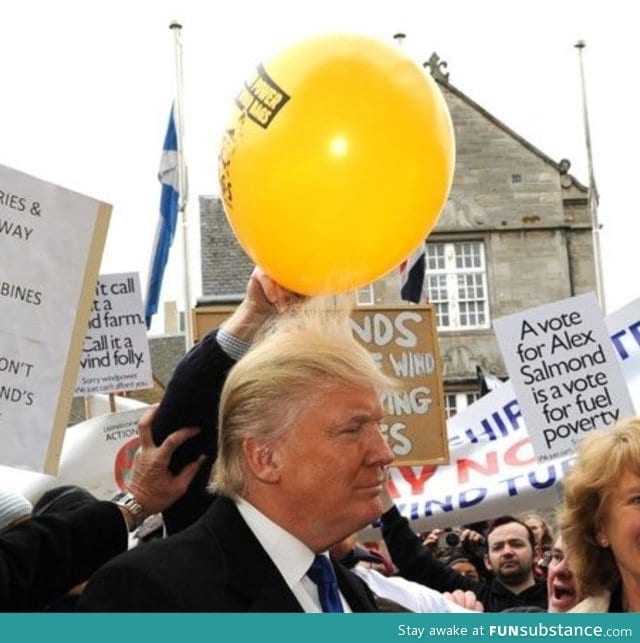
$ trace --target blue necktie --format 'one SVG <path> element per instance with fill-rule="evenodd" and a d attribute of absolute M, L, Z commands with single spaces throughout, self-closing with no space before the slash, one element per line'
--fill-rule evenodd
<path fill-rule="evenodd" d="M 323 612 L 343 612 L 342 603 L 339 594 L 337 581 L 333 565 L 327 557 L 322 555 L 316 555 L 307 575 L 318 587 L 318 592 Z"/>

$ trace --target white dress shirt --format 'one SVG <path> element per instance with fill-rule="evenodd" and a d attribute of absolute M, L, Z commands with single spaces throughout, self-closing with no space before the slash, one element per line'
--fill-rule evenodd
<path fill-rule="evenodd" d="M 439 592 L 423 585 L 397 576 L 387 577 L 375 570 L 357 564 L 352 571 L 364 581 L 374 593 L 381 597 L 387 598 L 392 600 L 413 612 L 422 613 L 478 613 L 467 609 L 447 599 Z"/>
<path fill-rule="evenodd" d="M 323 613 L 316 584 L 306 575 L 315 557 L 314 552 L 298 539 L 271 520 L 246 500 L 240 498 L 235 501 L 241 515 L 262 546 L 270 557 L 285 581 L 305 612 L 312 613 Z M 344 597 L 340 594 L 344 612 L 352 612 Z"/>

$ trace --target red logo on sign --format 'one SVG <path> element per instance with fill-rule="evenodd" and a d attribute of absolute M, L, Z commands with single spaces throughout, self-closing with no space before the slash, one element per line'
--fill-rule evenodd
<path fill-rule="evenodd" d="M 130 479 L 135 455 L 139 447 L 140 441 L 139 437 L 135 437 L 123 445 L 118 452 L 114 461 L 114 478 L 118 487 L 121 491 L 125 491 L 128 483 Z"/>

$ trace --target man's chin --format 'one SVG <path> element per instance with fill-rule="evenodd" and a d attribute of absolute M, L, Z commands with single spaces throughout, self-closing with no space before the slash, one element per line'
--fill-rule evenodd
<path fill-rule="evenodd" d="M 368 526 L 380 518 L 383 512 L 383 505 L 379 498 L 375 497 L 372 497 L 371 501 L 367 503 L 357 515 L 361 517 L 362 523 L 360 529 Z"/>
<path fill-rule="evenodd" d="M 520 567 L 508 567 L 505 569 L 500 569 L 499 573 L 496 574 L 497 578 L 505 585 L 516 585 L 521 583 L 527 578 L 527 574 L 524 573 Z"/>

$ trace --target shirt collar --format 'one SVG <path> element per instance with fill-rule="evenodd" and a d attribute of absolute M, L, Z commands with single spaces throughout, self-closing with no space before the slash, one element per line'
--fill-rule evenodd
<path fill-rule="evenodd" d="M 300 582 L 306 574 L 314 559 L 315 555 L 306 545 L 274 522 L 243 498 L 238 498 L 236 502 L 238 510 L 249 527 L 280 572 L 290 589 Z"/>

